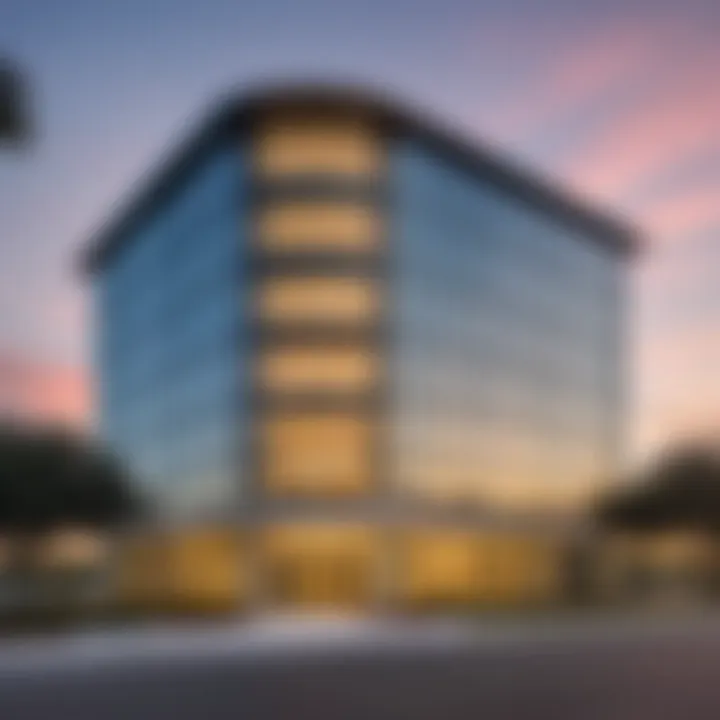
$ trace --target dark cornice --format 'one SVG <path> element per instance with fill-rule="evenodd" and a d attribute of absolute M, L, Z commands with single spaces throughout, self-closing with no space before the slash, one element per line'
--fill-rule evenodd
<path fill-rule="evenodd" d="M 589 238 L 622 255 L 633 254 L 639 247 L 638 235 L 634 228 L 620 219 L 594 209 L 560 189 L 552 182 L 519 168 L 495 149 L 470 141 L 422 113 L 398 103 L 387 94 L 344 86 L 326 85 L 321 83 L 295 84 L 230 94 L 218 103 L 196 130 L 161 162 L 158 168 L 141 181 L 139 190 L 129 200 L 92 238 L 82 258 L 83 269 L 92 273 L 100 269 L 132 232 L 192 169 L 196 162 L 215 145 L 241 136 L 258 116 L 276 109 L 285 108 L 316 113 L 321 111 L 360 113 L 379 123 L 387 133 L 415 137 L 469 173 L 568 225 L 576 228 Z"/>

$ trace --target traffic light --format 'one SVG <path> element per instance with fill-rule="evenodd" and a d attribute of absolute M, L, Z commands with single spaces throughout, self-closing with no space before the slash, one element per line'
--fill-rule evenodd
<path fill-rule="evenodd" d="M 28 136 L 29 126 L 27 112 L 27 106 L 26 87 L 22 75 L 15 67 L 0 59 L 0 143 L 17 142 L 24 140 Z"/>

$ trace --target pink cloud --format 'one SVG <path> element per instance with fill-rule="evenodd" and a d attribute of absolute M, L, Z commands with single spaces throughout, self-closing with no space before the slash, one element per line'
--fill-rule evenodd
<path fill-rule="evenodd" d="M 669 241 L 681 241 L 691 232 L 704 229 L 714 224 L 720 224 L 720 184 L 710 184 L 710 185 L 682 190 L 675 194 L 647 204 L 638 211 L 637 215 L 653 238 L 662 242 Z"/>
<path fill-rule="evenodd" d="M 715 327 L 702 321 L 687 323 L 677 329 L 662 329 L 645 335 L 638 350 L 637 360 L 646 381 L 658 376 L 666 376 L 665 388 L 679 387 L 684 388 L 698 380 L 698 375 L 714 375 L 720 365 L 720 335 Z M 720 394 L 720 383 L 713 383 L 717 387 Z"/>
<path fill-rule="evenodd" d="M 720 59 L 717 53 L 711 56 L 705 55 L 684 72 L 679 72 L 664 84 L 644 95 L 588 140 L 584 147 L 567 161 L 564 172 L 592 194 L 622 200 L 624 195 L 659 173 L 669 171 L 684 158 L 703 151 L 717 150 L 720 146 L 717 129 L 720 125 L 720 93 L 716 89 L 714 69 Z"/>
<path fill-rule="evenodd" d="M 642 23 L 626 22 L 601 27 L 590 37 L 583 35 L 576 37 L 570 45 L 553 48 L 552 61 L 530 69 L 534 77 L 530 90 L 491 112 L 488 123 L 508 137 L 536 133 L 539 126 L 564 120 L 575 111 L 617 91 L 643 82 L 657 70 L 662 58 L 662 48 L 666 45 L 674 27 L 657 22 L 649 24 L 646 19 Z"/>
<path fill-rule="evenodd" d="M 40 423 L 57 423 L 77 428 L 87 427 L 90 415 L 90 395 L 87 379 L 83 371 L 74 367 L 25 360 L 11 355 L 2 355 L 0 359 L 0 416 L 7 416 Z"/>

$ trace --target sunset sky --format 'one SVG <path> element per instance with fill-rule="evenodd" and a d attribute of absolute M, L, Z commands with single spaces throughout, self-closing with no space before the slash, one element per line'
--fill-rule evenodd
<path fill-rule="evenodd" d="M 632 447 L 642 453 L 669 437 L 720 428 L 720 43 L 720 2 L 697 0 L 260 0 L 0 0 L 0 51 L 24 65 L 33 81 L 39 135 L 29 154 L 0 154 L 0 408 L 3 386 L 27 383 L 44 397 L 51 390 L 77 417 L 85 412 L 89 364 L 86 291 L 72 265 L 78 249 L 109 210 L 184 126 L 221 90 L 270 78 L 330 77 L 379 84 L 449 120 L 470 135 L 505 148 L 522 163 L 557 178 L 577 194 L 630 217 L 646 235 L 646 250 L 634 273 Z"/>

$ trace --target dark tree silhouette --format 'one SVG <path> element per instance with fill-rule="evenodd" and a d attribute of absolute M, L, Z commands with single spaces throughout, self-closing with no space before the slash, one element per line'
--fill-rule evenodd
<path fill-rule="evenodd" d="M 27 108 L 27 90 L 21 74 L 18 69 L 0 58 L 0 142 L 4 141 L 17 142 L 26 138 L 29 131 L 29 126 Z"/>
<path fill-rule="evenodd" d="M 720 453 L 712 447 L 695 446 L 677 449 L 666 454 L 636 483 L 631 488 L 616 492 L 601 501 L 597 509 L 597 517 L 602 525 L 616 529 L 647 531 L 670 529 L 683 529 L 704 531 L 715 534 L 720 533 Z"/>
<path fill-rule="evenodd" d="M 134 494 L 128 477 L 114 457 L 105 450 L 79 438 L 60 431 L 31 429 L 5 425 L 0 428 L 0 533 L 10 540 L 16 565 L 27 565 L 34 545 L 52 531 L 68 527 L 102 530 L 110 530 L 134 518 L 140 509 L 138 498 Z"/>

